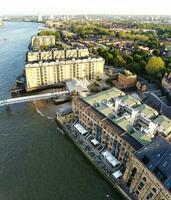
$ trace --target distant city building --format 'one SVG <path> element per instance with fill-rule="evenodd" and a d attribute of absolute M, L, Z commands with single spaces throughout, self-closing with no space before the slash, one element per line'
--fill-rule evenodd
<path fill-rule="evenodd" d="M 3 20 L 4 19 L 0 18 L 0 27 L 4 25 Z"/>
<path fill-rule="evenodd" d="M 28 52 L 27 55 L 27 60 L 28 62 L 32 62 L 44 60 L 44 61 L 60 59 L 69 58 L 76 58 L 85 57 L 89 56 L 89 50 L 86 48 L 67 49 L 62 50 L 54 48 L 48 51 L 35 51 L 37 52 L 32 51 Z"/>
<path fill-rule="evenodd" d="M 49 35 L 51 36 L 33 36 L 31 40 L 31 43 L 33 50 L 39 50 L 40 48 L 40 47 L 44 46 L 48 47 L 46 46 L 54 46 L 56 42 L 55 40 L 55 36 L 53 35 Z"/>
<path fill-rule="evenodd" d="M 51 20 L 55 19 L 54 18 L 53 14 L 51 14 L 50 17 Z"/>
<path fill-rule="evenodd" d="M 57 60 L 53 62 L 42 62 L 26 64 L 25 68 L 26 80 L 26 90 L 29 91 L 37 89 L 48 86 L 54 85 L 62 82 L 67 80 L 78 79 L 83 79 L 85 78 L 89 80 L 93 80 L 97 78 L 102 78 L 103 74 L 104 64 L 104 59 L 102 58 L 84 58 L 80 59 L 75 59 L 63 60 L 61 61 Z"/>
<path fill-rule="evenodd" d="M 39 13 L 38 18 L 38 22 L 42 22 L 43 20 L 41 13 L 40 15 Z"/>
<path fill-rule="evenodd" d="M 138 200 L 170 200 L 171 198 L 171 161 L 171 144 L 161 137 L 157 136 L 151 143 L 135 153 L 128 162 L 126 170 L 124 174 L 123 179 L 129 188 L 131 193 L 133 193 Z"/>
<path fill-rule="evenodd" d="M 57 28 L 58 27 L 63 24 L 62 23 L 62 22 L 50 19 L 46 21 L 46 27 L 52 28 L 53 27 Z"/>

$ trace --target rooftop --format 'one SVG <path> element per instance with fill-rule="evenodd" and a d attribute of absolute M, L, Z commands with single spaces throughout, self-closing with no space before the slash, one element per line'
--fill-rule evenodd
<path fill-rule="evenodd" d="M 45 60 L 39 61 L 32 61 L 26 64 L 25 67 L 27 68 L 36 67 L 42 65 L 47 65 L 51 66 L 49 65 L 60 64 L 76 63 L 92 62 L 96 62 L 103 61 L 105 60 L 101 57 L 91 56 L 85 56 L 87 57 L 75 58 L 67 58 L 63 59 L 51 60 L 47 60 L 43 61 Z"/>
<path fill-rule="evenodd" d="M 158 116 L 158 112 L 149 106 L 145 104 L 141 104 L 141 105 L 137 107 L 138 110 L 144 114 L 149 118 L 151 118 L 157 116 Z"/>
<path fill-rule="evenodd" d="M 124 104 L 125 103 L 132 107 L 136 107 L 134 106 L 139 105 L 142 103 L 140 101 L 133 97 L 128 95 L 125 95 L 120 98 L 123 102 L 124 100 Z"/>
<path fill-rule="evenodd" d="M 82 100 L 92 107 L 90 107 L 90 108 L 97 111 L 103 115 L 104 117 L 106 116 L 109 121 L 114 125 L 116 125 L 122 129 L 122 133 L 125 131 L 130 137 L 127 136 L 127 140 L 128 140 L 132 143 L 136 141 L 139 143 L 139 146 L 143 146 L 146 145 L 151 142 L 153 136 L 150 134 L 155 124 L 164 128 L 165 133 L 164 131 L 163 133 L 167 135 L 170 134 L 171 130 L 171 120 L 170 120 L 164 116 L 159 114 L 156 110 L 145 104 L 133 97 L 128 95 L 116 88 L 113 88 L 106 91 L 100 92 L 100 93 L 89 96 Z M 134 110 L 139 114 L 143 114 L 144 118 L 145 116 L 144 121 L 141 116 L 140 120 L 139 125 L 144 126 L 143 129 L 135 127 L 133 122 L 131 121 L 132 111 L 133 110 Z M 117 98 L 123 105 L 125 110 L 118 116 L 116 112 L 114 103 Z M 154 123 L 149 124 L 150 121 Z M 137 144 L 134 146 L 138 146 Z M 132 138 L 134 139 L 129 139 Z"/>
<path fill-rule="evenodd" d="M 67 105 L 67 106 L 57 109 L 57 111 L 56 112 L 62 116 L 64 116 L 70 113 L 72 113 L 72 106 L 71 105 Z"/>
<path fill-rule="evenodd" d="M 100 92 L 100 93 L 89 96 L 84 99 L 86 102 L 93 106 L 93 105 L 97 103 L 101 103 L 102 101 L 112 97 L 116 97 L 125 95 L 125 93 L 121 91 L 116 88 L 113 87 L 112 89 L 106 91 Z"/>
<path fill-rule="evenodd" d="M 154 123 L 160 124 L 165 130 L 168 134 L 169 133 L 171 132 L 171 120 L 164 116 L 165 115 L 161 115 L 157 117 L 154 121 Z"/>
<path fill-rule="evenodd" d="M 156 176 L 163 184 L 170 192 L 171 190 L 171 169 L 170 171 L 171 165 L 171 144 L 163 138 L 159 136 L 158 136 L 148 145 L 137 152 L 135 154 L 136 157 Z"/>

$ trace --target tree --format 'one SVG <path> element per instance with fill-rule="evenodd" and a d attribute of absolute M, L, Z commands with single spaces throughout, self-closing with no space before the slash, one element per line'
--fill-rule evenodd
<path fill-rule="evenodd" d="M 131 56 L 127 56 L 129 57 L 126 57 L 127 64 L 131 64 L 133 61 L 133 57 Z"/>
<path fill-rule="evenodd" d="M 134 63 L 131 69 L 131 71 L 135 72 L 134 73 L 139 75 L 141 72 L 141 67 L 139 63 Z"/>
<path fill-rule="evenodd" d="M 142 60 L 142 56 L 141 56 L 137 54 L 135 54 L 134 57 L 134 61 L 136 62 L 140 62 Z"/>
<path fill-rule="evenodd" d="M 159 56 L 160 54 L 160 50 L 156 49 L 153 50 L 153 55 L 155 56 Z"/>
<path fill-rule="evenodd" d="M 116 63 L 117 61 L 117 66 L 122 67 L 124 66 L 126 62 L 121 55 L 119 55 L 115 58 L 117 59 Z"/>
<path fill-rule="evenodd" d="M 139 62 L 140 65 L 144 70 L 147 63 L 143 60 Z"/>
<path fill-rule="evenodd" d="M 47 36 L 54 35 L 56 40 L 56 41 L 60 40 L 60 33 L 58 31 L 54 31 L 44 30 L 38 33 L 39 36 Z"/>
<path fill-rule="evenodd" d="M 155 56 L 152 56 L 148 61 L 147 65 L 146 66 L 146 70 L 147 74 L 152 75 L 154 75 L 159 72 L 163 70 L 164 68 L 165 70 L 165 63 L 162 59 L 162 58 L 158 56 L 159 57 Z"/>

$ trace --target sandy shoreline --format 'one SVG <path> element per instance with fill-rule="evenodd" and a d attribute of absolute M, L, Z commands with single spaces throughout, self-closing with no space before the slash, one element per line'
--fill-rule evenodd
<path fill-rule="evenodd" d="M 35 106 L 37 112 L 43 117 L 45 117 L 49 119 L 55 119 L 56 115 L 56 110 L 65 106 L 72 103 L 69 102 L 57 105 L 54 104 L 52 100 L 36 100 L 38 101 L 34 101 L 33 103 Z"/>

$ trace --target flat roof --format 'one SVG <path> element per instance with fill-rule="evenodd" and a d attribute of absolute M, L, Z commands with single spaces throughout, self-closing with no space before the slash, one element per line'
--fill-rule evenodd
<path fill-rule="evenodd" d="M 127 133 L 131 132 L 132 128 L 132 126 L 128 120 L 122 117 L 120 117 L 120 118 L 112 120 L 113 122 L 117 124 L 123 129 L 127 132 L 129 132 Z"/>
<path fill-rule="evenodd" d="M 132 107 L 136 106 L 141 104 L 141 102 L 135 98 L 129 95 L 126 95 L 120 98 L 123 102 L 124 100 L 124 104 L 125 103 Z"/>
<path fill-rule="evenodd" d="M 119 164 L 120 164 L 120 161 L 115 158 L 108 150 L 106 150 L 102 152 L 102 156 L 114 167 Z"/>
<path fill-rule="evenodd" d="M 144 146 L 151 142 L 151 138 L 147 136 L 147 134 L 137 130 L 130 135 L 135 138 L 137 140 Z"/>
<path fill-rule="evenodd" d="M 142 104 L 139 106 L 135 108 L 137 109 L 144 114 L 149 118 L 151 118 L 155 116 L 158 116 L 158 112 L 156 110 L 149 106 L 145 104 Z"/>
<path fill-rule="evenodd" d="M 64 105 L 66 106 L 58 109 L 57 110 L 56 112 L 60 114 L 62 116 L 64 116 L 70 113 L 72 113 L 72 106 L 70 105 L 66 105 L 68 106 Z"/>
<path fill-rule="evenodd" d="M 123 175 L 123 173 L 119 170 L 117 171 L 113 173 L 112 172 L 112 176 L 113 176 L 117 179 Z"/>
<path fill-rule="evenodd" d="M 101 92 L 97 94 L 92 95 L 85 98 L 84 99 L 85 101 L 91 105 L 93 105 L 97 103 L 101 103 L 102 101 L 112 97 L 117 97 L 125 95 L 125 93 L 118 89 L 113 87 L 113 88 L 106 91 Z"/>
<path fill-rule="evenodd" d="M 78 123 L 73 126 L 83 135 L 89 132 L 80 124 Z"/>
<path fill-rule="evenodd" d="M 92 109 L 98 113 L 96 114 L 100 114 L 103 116 L 100 118 L 104 119 L 104 122 L 107 121 L 114 125 L 113 126 L 112 128 L 116 126 L 118 129 L 122 131 L 118 132 L 126 136 L 123 137 L 125 137 L 131 145 L 138 149 L 138 148 L 148 144 L 151 140 L 152 139 L 147 133 L 140 131 L 136 130 L 133 126 L 133 125 L 127 117 L 128 116 L 124 116 L 118 117 L 114 112 L 114 108 L 111 102 L 111 105 L 107 105 L 107 100 L 111 99 L 112 97 L 120 99 L 123 103 L 127 104 L 128 106 L 137 110 L 141 113 L 142 113 L 154 123 L 159 124 L 164 128 L 166 132 L 170 133 L 171 131 L 171 120 L 164 116 L 159 114 L 156 110 L 145 104 L 144 104 L 139 100 L 131 96 L 126 94 L 120 90 L 114 87 L 110 89 L 84 98 L 81 100 L 91 107 L 88 109 Z"/>
<path fill-rule="evenodd" d="M 153 122 L 162 125 L 160 126 L 164 126 L 163 127 L 167 133 L 171 133 L 171 120 L 163 115 L 161 115 L 157 117 Z"/>

